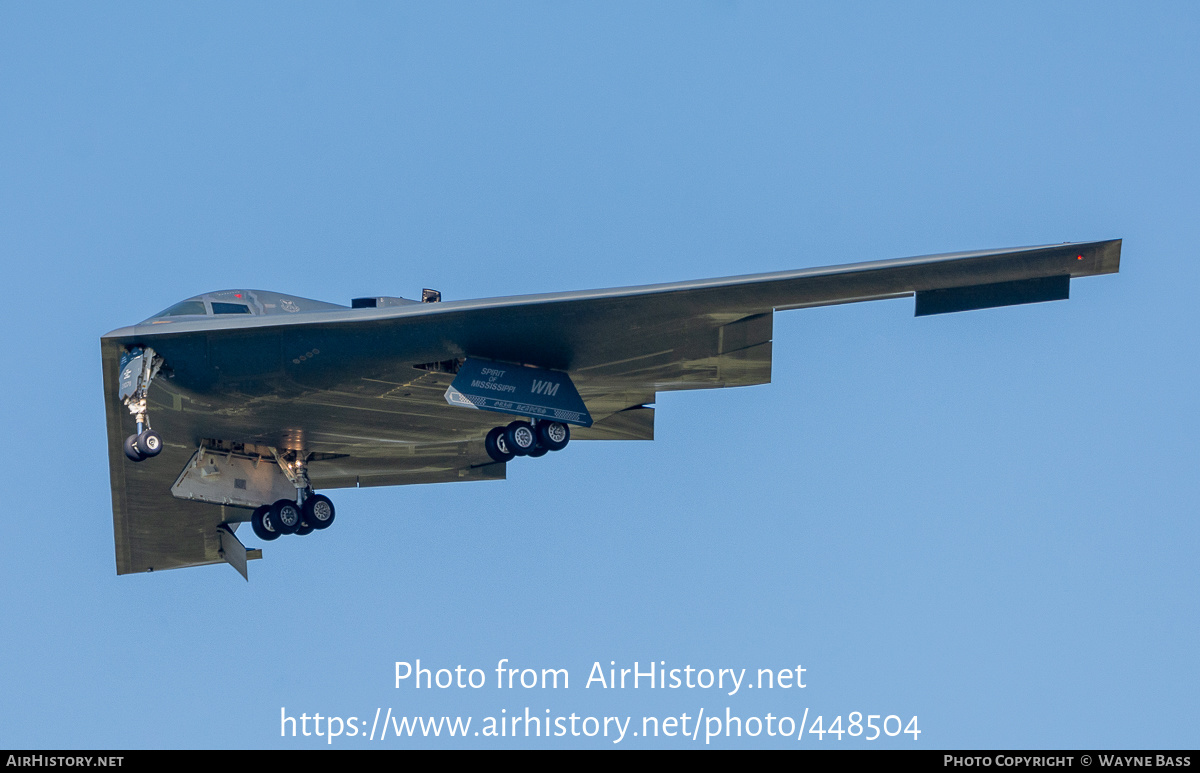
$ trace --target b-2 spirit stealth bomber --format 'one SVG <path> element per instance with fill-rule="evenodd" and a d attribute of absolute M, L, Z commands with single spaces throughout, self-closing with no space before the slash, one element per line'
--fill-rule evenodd
<path fill-rule="evenodd" d="M 767 384 L 771 378 L 773 314 L 777 311 L 915 295 L 916 316 L 1066 299 L 1071 279 L 1119 271 L 1121 241 L 1114 240 L 951 254 L 625 288 L 442 302 L 439 293 L 427 290 L 420 301 L 391 297 L 355 298 L 349 307 L 280 293 L 244 289 L 205 293 L 185 300 L 138 324 L 102 336 L 117 574 L 229 562 L 245 576 L 247 560 L 261 557 L 261 549 L 246 550 L 234 532 L 247 520 L 261 541 L 324 529 L 334 523 L 335 507 L 323 491 L 336 488 L 504 479 L 508 461 L 562 451 L 572 439 L 652 440 L 656 392 Z"/>

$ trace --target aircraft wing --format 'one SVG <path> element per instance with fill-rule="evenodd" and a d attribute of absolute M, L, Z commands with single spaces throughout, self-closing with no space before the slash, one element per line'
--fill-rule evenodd
<path fill-rule="evenodd" d="M 916 295 L 917 316 L 1067 298 L 1070 279 L 1118 271 L 1121 241 L 1108 241 L 961 253 L 636 287 L 233 319 L 219 318 L 123 328 L 102 337 L 118 574 L 222 561 L 219 525 L 234 527 L 249 515 L 245 508 L 194 503 L 173 497 L 170 488 L 199 447 L 230 453 L 267 448 L 302 448 L 314 454 L 310 474 L 315 489 L 502 478 L 505 464 L 493 463 L 483 448 L 483 435 L 502 421 L 497 414 L 448 406 L 444 396 L 458 364 L 466 357 L 567 372 L 595 423 L 575 430 L 575 439 L 652 439 L 655 392 L 769 383 L 773 311 Z M 151 346 L 166 362 L 149 391 L 150 416 L 166 442 L 161 456 L 136 465 L 125 458 L 120 443 L 132 430 L 132 420 L 118 398 L 121 352 L 131 346 Z"/>

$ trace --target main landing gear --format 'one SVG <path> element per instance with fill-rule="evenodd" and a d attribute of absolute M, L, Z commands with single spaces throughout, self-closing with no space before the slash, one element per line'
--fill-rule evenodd
<path fill-rule="evenodd" d="M 328 497 L 313 492 L 308 480 L 304 453 L 297 453 L 296 461 L 288 462 L 276 451 L 272 449 L 278 464 L 291 483 L 296 487 L 297 495 L 295 500 L 281 499 L 270 505 L 264 505 L 254 510 L 251 517 L 251 525 L 255 534 L 264 541 L 271 541 L 285 534 L 307 535 L 316 530 L 322 530 L 332 525 L 335 517 L 335 507 Z"/>
<path fill-rule="evenodd" d="M 516 456 L 540 457 L 551 451 L 558 451 L 566 447 L 570 439 L 569 425 L 559 422 L 533 419 L 532 422 L 516 421 L 504 427 L 496 427 L 489 432 L 485 439 L 485 448 L 490 458 L 497 462 L 508 462 Z"/>
<path fill-rule="evenodd" d="M 319 494 L 312 493 L 310 488 L 301 504 L 285 499 L 255 509 L 251 517 L 251 526 L 255 534 L 264 541 L 271 541 L 285 534 L 307 535 L 316 530 L 322 530 L 332 525 L 335 515 L 335 509 L 329 498 Z"/>
<path fill-rule="evenodd" d="M 146 397 L 150 384 L 161 368 L 163 361 L 151 348 L 129 350 L 122 356 L 119 395 L 135 419 L 136 432 L 126 438 L 123 444 L 123 452 L 132 462 L 139 462 L 158 455 L 162 451 L 163 443 L 161 436 L 149 427 L 149 423 Z"/>

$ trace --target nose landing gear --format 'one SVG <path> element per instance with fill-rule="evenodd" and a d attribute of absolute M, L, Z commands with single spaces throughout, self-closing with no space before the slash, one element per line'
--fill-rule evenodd
<path fill-rule="evenodd" d="M 150 428 L 147 407 L 147 393 L 151 383 L 163 364 L 163 359 L 148 348 L 127 350 L 121 357 L 120 389 L 118 395 L 136 420 L 136 432 L 126 438 L 123 444 L 123 452 L 132 462 L 139 462 L 158 455 L 162 451 L 163 443 L 161 436 Z"/>
<path fill-rule="evenodd" d="M 127 437 L 123 445 L 124 452 L 131 461 L 138 462 L 158 455 L 162 449 L 162 443 L 161 436 L 153 430 L 147 428 Z M 139 429 L 143 424 L 142 420 L 138 420 Z"/>

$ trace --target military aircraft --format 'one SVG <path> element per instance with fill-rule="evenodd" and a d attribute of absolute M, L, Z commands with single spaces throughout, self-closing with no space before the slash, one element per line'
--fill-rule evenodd
<path fill-rule="evenodd" d="M 247 578 L 247 560 L 262 557 L 261 549 L 246 549 L 234 532 L 247 520 L 260 541 L 325 529 L 334 522 L 335 505 L 317 489 L 504 479 L 508 461 L 562 451 L 572 439 L 652 440 L 655 398 L 662 391 L 768 384 L 771 376 L 773 312 L 914 295 L 916 316 L 1066 299 L 1071 278 L 1118 272 L 1121 240 L 938 255 L 626 288 L 443 302 L 439 292 L 426 290 L 419 301 L 395 297 L 357 298 L 349 307 L 280 293 L 244 289 L 205 293 L 180 302 L 140 323 L 101 337 L 117 573 L 122 574 L 228 562 Z"/>

